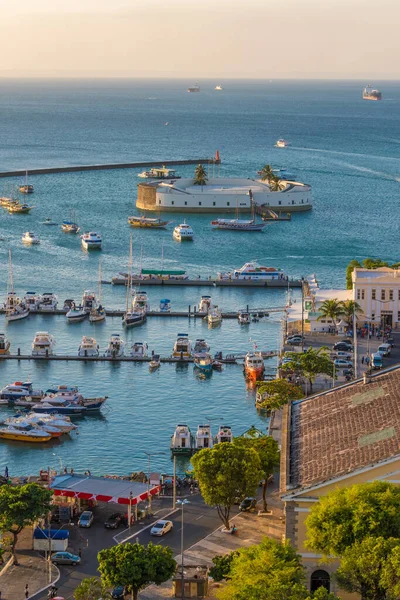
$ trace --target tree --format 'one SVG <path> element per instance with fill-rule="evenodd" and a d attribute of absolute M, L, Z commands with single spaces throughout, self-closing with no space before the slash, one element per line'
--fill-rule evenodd
<path fill-rule="evenodd" d="M 229 575 L 233 559 L 238 553 L 238 551 L 233 551 L 226 555 L 218 555 L 212 558 L 212 562 L 215 564 L 210 568 L 209 573 L 213 580 L 218 582 L 223 580 L 229 578 Z"/>
<path fill-rule="evenodd" d="M 272 165 L 267 164 L 261 169 L 260 174 L 261 180 L 270 182 L 275 176 L 275 174 L 271 166 Z"/>
<path fill-rule="evenodd" d="M 207 184 L 208 179 L 206 171 L 203 165 L 199 164 L 197 166 L 195 170 L 194 185 L 200 185 L 202 186 Z"/>
<path fill-rule="evenodd" d="M 131 595 L 132 600 L 137 600 L 139 591 L 144 587 L 152 583 L 159 585 L 168 580 L 175 573 L 176 565 L 171 548 L 149 543 L 147 547 L 137 544 L 126 543 L 101 550 L 98 554 L 99 570 L 103 584 L 107 586 L 123 585 Z"/>
<path fill-rule="evenodd" d="M 378 258 L 367 258 L 362 261 L 362 264 L 363 268 L 368 269 L 376 269 L 382 267 L 388 267 L 389 263 Z"/>
<path fill-rule="evenodd" d="M 320 307 L 319 306 L 318 312 L 321 313 L 316 320 L 325 319 L 331 319 L 333 323 L 336 332 L 336 327 L 338 319 L 343 315 L 343 307 L 342 303 L 336 299 L 329 299 L 324 301 Z"/>
<path fill-rule="evenodd" d="M 230 526 L 229 519 L 231 509 L 235 502 L 236 498 L 243 498 L 247 496 L 253 496 L 263 475 L 260 458 L 254 449 L 231 443 L 226 442 L 217 444 L 212 448 L 204 449 L 194 455 L 191 460 L 204 500 L 209 506 L 216 506 L 218 514 L 224 525 L 228 530 Z"/>
<path fill-rule="evenodd" d="M 100 578 L 96 577 L 84 578 L 75 590 L 73 595 L 75 600 L 96 600 L 100 599 L 105 600 L 112 597 L 106 589 Z"/>
<path fill-rule="evenodd" d="M 4 485 L 0 487 L 0 531 L 4 532 L 6 531 L 12 534 L 11 552 L 14 559 L 15 564 L 19 564 L 16 557 L 16 545 L 18 540 L 18 536 L 24 527 L 30 525 L 48 513 L 52 496 L 52 492 L 42 487 L 35 483 L 30 483 L 22 486 L 18 486 Z"/>
<path fill-rule="evenodd" d="M 353 272 L 356 267 L 361 268 L 361 263 L 357 260 L 351 260 L 346 269 L 346 289 L 351 289 L 353 288 L 352 275 Z"/>
<path fill-rule="evenodd" d="M 345 320 L 349 326 L 353 327 L 353 319 L 355 314 L 357 321 L 357 316 L 362 314 L 363 312 L 361 307 L 356 301 L 352 300 L 347 300 L 342 303 L 342 314 Z"/>
<path fill-rule="evenodd" d="M 304 397 L 303 390 L 298 386 L 291 383 L 283 378 L 278 378 L 271 381 L 265 382 L 257 382 L 257 408 L 269 410 L 278 409 L 292 400 L 300 399 Z"/>
<path fill-rule="evenodd" d="M 278 177 L 274 175 L 269 181 L 269 187 L 272 192 L 276 192 L 280 191 L 285 188 L 285 183 Z"/>
<path fill-rule="evenodd" d="M 321 347 L 318 349 L 308 348 L 304 353 L 294 352 L 288 354 L 291 360 L 282 367 L 283 372 L 293 372 L 304 377 L 308 380 L 310 387 L 310 392 L 312 392 L 312 386 L 318 374 L 325 374 L 331 377 L 334 377 L 334 366 L 331 360 L 330 360 L 327 347 Z"/>

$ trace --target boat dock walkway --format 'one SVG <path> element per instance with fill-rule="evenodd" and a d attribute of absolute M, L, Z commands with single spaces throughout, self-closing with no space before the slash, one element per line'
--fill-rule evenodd
<path fill-rule="evenodd" d="M 153 311 L 148 311 L 146 314 L 147 317 L 159 317 L 166 318 L 170 317 L 201 318 L 207 318 L 207 313 L 197 311 L 195 306 L 192 308 L 189 304 L 188 311 L 173 311 L 169 312 Z M 278 307 L 257 309 L 253 309 L 248 306 L 247 307 L 234 312 L 226 312 L 222 313 L 222 319 L 237 319 L 239 312 L 245 312 L 261 314 L 267 317 L 269 313 L 283 312 L 285 307 Z M 69 309 L 57 309 L 53 311 L 31 310 L 30 314 L 34 315 L 59 316 L 65 316 Z M 106 309 L 106 316 L 122 318 L 126 311 L 122 309 Z M 6 312 L 4 307 L 0 309 L 0 314 L 4 314 Z"/>
<path fill-rule="evenodd" d="M 131 282 L 133 286 L 141 285 L 142 286 L 177 286 L 200 287 L 204 286 L 213 287 L 223 287 L 234 288 L 238 287 L 257 288 L 301 288 L 303 281 L 293 279 L 289 280 L 285 279 L 280 279 L 264 281 L 259 281 L 240 279 L 220 279 L 216 278 L 200 279 L 168 279 L 155 277 L 150 279 L 132 278 Z M 111 281 L 101 281 L 105 284 L 122 285 L 127 285 L 127 278 L 123 277 L 113 277 Z"/>

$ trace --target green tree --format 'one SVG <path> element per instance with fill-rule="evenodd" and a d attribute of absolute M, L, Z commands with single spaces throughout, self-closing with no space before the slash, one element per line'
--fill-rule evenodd
<path fill-rule="evenodd" d="M 331 360 L 330 360 L 327 347 L 321 347 L 317 349 L 309 348 L 304 352 L 302 353 L 291 352 L 289 356 L 291 360 L 282 367 L 282 371 L 287 372 L 293 372 L 304 377 L 308 380 L 310 387 L 310 392 L 312 392 L 312 386 L 318 374 L 325 374 L 331 377 L 334 377 L 334 366 Z"/>
<path fill-rule="evenodd" d="M 261 180 L 264 181 L 270 182 L 275 176 L 275 174 L 273 170 L 271 165 L 267 164 L 261 169 L 260 174 Z"/>
<path fill-rule="evenodd" d="M 230 527 L 229 520 L 231 509 L 236 499 L 254 495 L 259 483 L 263 476 L 260 459 L 257 453 L 253 448 L 249 448 L 232 443 L 220 443 L 211 448 L 204 449 L 194 455 L 191 460 L 204 500 L 209 506 L 216 506 L 218 514 L 226 528 Z"/>
<path fill-rule="evenodd" d="M 214 581 L 221 581 L 229 578 L 230 570 L 232 563 L 233 559 L 238 553 L 238 551 L 233 551 L 226 555 L 218 555 L 212 558 L 213 566 L 210 568 L 209 573 L 210 577 L 212 577 Z"/>
<path fill-rule="evenodd" d="M 283 378 L 278 378 L 271 381 L 265 382 L 257 382 L 257 408 L 269 410 L 278 409 L 292 400 L 302 399 L 304 396 L 303 390 L 298 386 L 291 383 Z"/>
<path fill-rule="evenodd" d="M 18 536 L 21 532 L 23 528 L 30 525 L 47 514 L 49 510 L 52 496 L 52 492 L 35 483 L 31 483 L 21 486 L 4 485 L 0 487 L 0 531 L 4 532 L 8 532 L 12 534 L 11 552 L 14 558 L 15 564 L 19 564 L 16 557 L 16 545 L 18 540 Z"/>
<path fill-rule="evenodd" d="M 360 305 L 355 301 L 350 299 L 343 302 L 342 305 L 342 315 L 345 320 L 349 326 L 353 327 L 353 320 L 355 314 L 357 322 L 357 316 L 358 316 L 364 313 Z"/>
<path fill-rule="evenodd" d="M 125 543 L 101 550 L 98 554 L 99 570 L 103 584 L 112 587 L 123 584 L 131 595 L 132 600 L 137 600 L 139 591 L 146 586 L 152 583 L 159 585 L 168 580 L 175 573 L 176 565 L 171 548 L 149 543 L 147 547 L 137 544 Z"/>
<path fill-rule="evenodd" d="M 200 164 L 196 166 L 194 180 L 194 185 L 198 185 L 203 186 L 207 184 L 208 179 L 206 171 L 203 165 Z"/>
<path fill-rule="evenodd" d="M 73 595 L 75 600 L 99 600 L 99 598 L 106 600 L 111 599 L 111 595 L 106 589 L 100 578 L 96 577 L 90 577 L 82 580 L 78 586 L 74 591 Z"/>
<path fill-rule="evenodd" d="M 363 268 L 368 269 L 376 269 L 382 267 L 387 267 L 389 266 L 388 262 L 381 260 L 383 259 L 375 258 L 367 258 L 362 261 L 362 264 Z"/>
<path fill-rule="evenodd" d="M 356 267 L 361 268 L 361 263 L 357 260 L 351 260 L 346 269 L 346 289 L 351 289 L 353 288 L 352 275 L 353 272 Z"/>
<path fill-rule="evenodd" d="M 278 177 L 274 175 L 269 181 L 269 187 L 272 192 L 276 192 L 280 191 L 285 188 L 286 184 Z"/>
<path fill-rule="evenodd" d="M 341 302 L 336 299 L 329 299 L 324 301 L 318 309 L 318 311 L 320 314 L 317 319 L 318 321 L 322 319 L 331 319 L 333 323 L 336 332 L 337 321 L 343 314 L 343 306 L 342 302 Z"/>

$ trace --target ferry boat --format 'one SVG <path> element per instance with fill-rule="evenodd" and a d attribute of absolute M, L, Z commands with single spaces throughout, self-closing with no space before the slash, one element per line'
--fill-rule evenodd
<path fill-rule="evenodd" d="M 172 222 L 163 220 L 159 218 L 149 218 L 144 216 L 140 217 L 130 216 L 132 217 L 128 217 L 128 223 L 133 227 L 142 228 L 161 229 L 166 227 Z"/>
<path fill-rule="evenodd" d="M 82 246 L 87 250 L 101 250 L 102 246 L 102 237 L 99 233 L 95 232 L 85 232 L 81 237 L 82 242 Z"/>
<path fill-rule="evenodd" d="M 38 308 L 41 312 L 54 312 L 57 308 L 58 303 L 58 299 L 56 295 L 53 293 L 46 292 L 41 295 L 41 299 L 39 303 Z"/>
<path fill-rule="evenodd" d="M 160 355 L 156 354 L 154 354 L 151 361 L 149 363 L 149 370 L 152 371 L 153 371 L 159 368 L 161 364 L 160 357 Z"/>
<path fill-rule="evenodd" d="M 0 356 L 9 353 L 10 345 L 10 343 L 8 339 L 4 333 L 0 333 Z"/>
<path fill-rule="evenodd" d="M 125 343 L 119 334 L 112 334 L 110 338 L 106 352 L 105 351 L 105 356 L 109 358 L 120 358 L 124 356 L 125 350 Z"/>
<path fill-rule="evenodd" d="M 209 295 L 202 295 L 198 305 L 198 312 L 203 313 L 208 313 L 208 312 L 212 306 L 212 297 Z"/>
<path fill-rule="evenodd" d="M 221 85 L 217 85 L 215 88 L 216 91 L 222 91 L 224 89 Z"/>
<path fill-rule="evenodd" d="M 76 305 L 75 302 L 71 302 L 71 307 L 66 314 L 67 321 L 70 323 L 81 322 L 87 318 L 88 314 L 87 310 L 84 309 L 82 305 Z"/>
<path fill-rule="evenodd" d="M 267 224 L 260 222 L 258 223 L 253 220 L 231 219 L 217 219 L 211 222 L 212 228 L 217 229 L 223 230 L 242 231 L 261 231 L 265 228 Z"/>
<path fill-rule="evenodd" d="M 26 231 L 22 236 L 22 242 L 25 244 L 33 244 L 31 245 L 39 244 L 40 240 L 39 236 L 32 232 L 31 232 Z"/>
<path fill-rule="evenodd" d="M 210 351 L 210 347 L 206 340 L 201 338 L 199 338 L 195 340 L 194 351 L 196 353 L 202 353 Z"/>
<path fill-rule="evenodd" d="M 232 430 L 230 426 L 220 426 L 217 434 L 215 438 L 215 443 L 223 443 L 227 442 L 229 443 L 233 441 L 233 437 Z"/>
<path fill-rule="evenodd" d="M 36 207 L 32 206 L 29 206 L 29 205 L 25 203 L 21 204 L 20 202 L 16 202 L 12 204 L 10 204 L 7 208 L 8 212 L 11 213 L 23 214 L 27 214 L 34 208 Z"/>
<path fill-rule="evenodd" d="M 50 333 L 46 332 L 37 332 L 34 338 L 32 345 L 32 356 L 49 356 L 53 355 L 56 342 L 54 338 Z"/>
<path fill-rule="evenodd" d="M 255 352 L 253 353 L 247 353 L 245 358 L 244 365 L 244 369 L 246 378 L 259 380 L 263 378 L 265 367 L 263 358 L 261 352 Z"/>
<path fill-rule="evenodd" d="M 64 220 L 61 226 L 62 231 L 66 233 L 71 233 L 75 234 L 79 233 L 80 229 L 80 228 L 77 223 L 71 220 Z"/>
<path fill-rule="evenodd" d="M 200 92 L 200 86 L 196 83 L 195 85 L 188 87 L 187 92 L 190 93 L 196 93 Z"/>
<path fill-rule="evenodd" d="M 213 448 L 213 439 L 211 431 L 211 425 L 198 425 L 198 427 L 195 436 L 195 445 L 194 450 L 197 451 L 207 448 Z"/>
<path fill-rule="evenodd" d="M 36 443 L 47 442 L 51 440 L 51 435 L 43 431 L 35 429 L 28 431 L 23 431 L 11 426 L 0 428 L 0 439 L 19 441 L 26 442 L 32 442 Z"/>
<path fill-rule="evenodd" d="M 209 353 L 205 352 L 204 353 L 200 353 L 194 354 L 194 367 L 204 372 L 210 373 L 213 369 L 213 359 Z"/>
<path fill-rule="evenodd" d="M 28 171 L 26 171 L 25 180 L 25 184 L 20 186 L 19 185 L 19 189 L 20 193 L 26 194 L 30 194 L 34 192 L 34 188 L 33 185 L 28 184 Z"/>
<path fill-rule="evenodd" d="M 169 169 L 164 166 L 160 167 L 153 167 L 148 171 L 144 171 L 138 175 L 139 178 L 150 179 L 157 179 L 161 180 L 170 179 L 180 179 L 180 176 L 176 174 L 175 169 Z"/>
<path fill-rule="evenodd" d="M 207 317 L 209 325 L 214 326 L 220 324 L 222 321 L 222 313 L 218 306 L 215 306 L 209 310 Z"/>
<path fill-rule="evenodd" d="M 81 343 L 78 350 L 78 356 L 83 357 L 99 357 L 99 346 L 95 338 L 87 336 L 83 336 Z"/>
<path fill-rule="evenodd" d="M 185 220 L 184 223 L 179 225 L 175 227 L 173 232 L 173 236 L 175 240 L 180 242 L 183 241 L 191 241 L 193 240 L 194 232 L 191 226 L 187 225 Z"/>
<path fill-rule="evenodd" d="M 378 101 L 382 100 L 382 94 L 379 90 L 375 89 L 371 89 L 373 88 L 369 85 L 364 88 L 362 96 L 364 100 L 369 100 Z"/>
<path fill-rule="evenodd" d="M 275 145 L 275 147 L 280 148 L 285 148 L 289 146 L 290 144 L 291 143 L 287 141 L 281 138 L 282 139 L 278 139 Z"/>
<path fill-rule="evenodd" d="M 238 320 L 239 324 L 244 325 L 249 325 L 251 320 L 250 313 L 241 311 L 243 312 L 241 312 L 238 313 Z"/>
<path fill-rule="evenodd" d="M 190 358 L 192 353 L 191 341 L 188 338 L 188 334 L 184 333 L 178 333 L 177 341 L 175 342 L 172 354 L 172 358 Z"/>
<path fill-rule="evenodd" d="M 257 281 L 282 280 L 288 280 L 288 276 L 285 272 L 278 268 L 272 267 L 258 266 L 256 261 L 246 263 L 242 267 L 231 272 L 223 273 L 217 273 L 218 279 L 225 279 L 248 280 Z"/>
<path fill-rule="evenodd" d="M 193 452 L 193 438 L 190 429 L 187 425 L 182 424 L 177 426 L 174 433 L 171 437 L 171 444 L 170 444 L 172 455 L 191 455 Z"/>
<path fill-rule="evenodd" d="M 160 312 L 164 312 L 167 313 L 171 312 L 171 304 L 169 299 L 161 299 L 160 302 L 160 306 L 159 308 Z"/>
<path fill-rule="evenodd" d="M 148 346 L 146 342 L 135 342 L 132 346 L 130 353 L 130 356 L 134 358 L 146 358 L 147 356 L 148 350 Z"/>
<path fill-rule="evenodd" d="M 30 311 L 35 311 L 39 309 L 40 303 L 42 299 L 42 296 L 33 292 L 27 291 L 24 297 L 24 301 L 25 305 L 29 308 Z"/>
<path fill-rule="evenodd" d="M 19 400 L 29 397 L 34 399 L 37 401 L 43 397 L 43 390 L 34 390 L 32 382 L 22 382 L 18 381 L 7 385 L 0 390 L 0 399 L 12 404 Z"/>

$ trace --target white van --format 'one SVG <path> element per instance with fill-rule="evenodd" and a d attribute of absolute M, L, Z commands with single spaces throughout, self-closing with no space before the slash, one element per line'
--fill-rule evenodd
<path fill-rule="evenodd" d="M 383 366 L 383 361 L 382 356 L 379 352 L 377 353 L 373 353 L 371 356 L 371 367 L 376 370 L 378 370 L 382 368 Z"/>
<path fill-rule="evenodd" d="M 382 355 L 380 356 L 389 356 L 391 352 L 391 344 L 386 343 L 382 343 L 378 348 L 378 353 Z"/>

